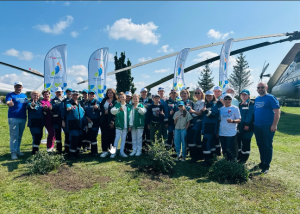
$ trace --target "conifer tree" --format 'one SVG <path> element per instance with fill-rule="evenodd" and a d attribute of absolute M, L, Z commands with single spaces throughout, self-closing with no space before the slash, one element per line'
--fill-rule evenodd
<path fill-rule="evenodd" d="M 201 71 L 200 76 L 199 78 L 198 76 L 198 86 L 202 88 L 204 92 L 205 92 L 213 88 L 214 84 L 213 83 L 214 77 L 210 76 L 212 75 L 212 71 L 209 66 L 209 64 L 206 64 L 203 70 Z"/>
<path fill-rule="evenodd" d="M 240 92 L 244 89 L 246 89 L 254 82 L 251 82 L 250 77 L 251 75 L 250 70 L 246 70 L 249 68 L 248 63 L 245 58 L 246 56 L 241 53 L 238 55 L 237 62 L 236 60 L 237 64 L 234 66 L 233 67 L 233 71 L 230 76 L 229 79 L 230 86 L 234 88 L 236 93 L 236 96 L 239 96 Z"/>
<path fill-rule="evenodd" d="M 117 93 L 129 91 L 133 94 L 136 90 L 136 89 L 134 86 L 133 79 L 135 78 L 131 77 L 131 69 L 128 70 L 114 74 L 116 75 L 116 78 L 117 84 L 116 89 Z M 125 60 L 126 56 L 125 55 L 125 50 L 124 53 L 122 51 L 120 57 L 118 60 L 117 53 L 116 54 L 114 58 L 115 66 L 115 70 L 131 66 L 131 63 L 129 59 L 127 59 L 127 63 L 125 65 Z"/>

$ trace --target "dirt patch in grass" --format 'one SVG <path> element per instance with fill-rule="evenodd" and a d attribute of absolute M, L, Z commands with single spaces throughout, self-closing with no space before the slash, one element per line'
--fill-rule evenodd
<path fill-rule="evenodd" d="M 269 198 L 273 200 L 281 197 L 285 194 L 286 188 L 286 187 L 279 182 L 279 181 L 260 176 L 255 176 L 250 180 L 246 183 L 242 185 L 238 185 L 238 187 L 242 189 L 241 190 L 242 196 L 243 196 L 249 200 L 261 200 L 267 198 Z"/>
<path fill-rule="evenodd" d="M 171 189 L 172 187 L 172 183 L 170 181 L 166 180 L 165 180 L 161 182 L 156 180 L 153 180 L 146 178 L 142 180 L 141 179 L 140 184 L 141 188 L 145 189 L 147 191 L 155 190 L 160 189 L 162 191 L 166 191 Z"/>
<path fill-rule="evenodd" d="M 62 189 L 68 191 L 78 191 L 82 189 L 91 188 L 93 185 L 98 183 L 101 184 L 101 188 L 105 188 L 106 184 L 107 183 L 111 181 L 110 177 L 106 176 L 103 176 L 96 172 L 92 171 L 84 170 L 80 169 L 80 171 L 76 171 L 76 170 L 71 168 L 66 165 L 62 165 L 58 170 L 57 173 L 50 173 L 46 175 L 42 175 L 38 177 L 44 182 L 49 183 L 55 188 L 60 189 Z"/>

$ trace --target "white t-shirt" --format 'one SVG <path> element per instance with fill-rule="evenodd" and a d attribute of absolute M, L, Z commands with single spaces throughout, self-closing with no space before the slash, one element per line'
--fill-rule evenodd
<path fill-rule="evenodd" d="M 220 108 L 219 113 L 220 114 L 219 119 L 221 120 L 219 128 L 219 136 L 235 136 L 237 132 L 237 123 L 229 123 L 228 124 L 227 119 L 231 119 L 233 120 L 237 119 L 241 119 L 241 117 L 240 112 L 238 107 L 231 105 L 230 107 L 226 107 L 224 106 Z"/>
<path fill-rule="evenodd" d="M 204 108 L 205 101 L 203 100 L 199 100 L 195 103 L 194 108 L 194 109 L 197 113 L 198 112 L 202 109 Z M 192 114 L 193 118 L 194 117 L 198 116 L 196 114 Z"/>
<path fill-rule="evenodd" d="M 110 104 L 107 100 L 104 105 L 104 109 L 107 110 L 108 110 Z"/>

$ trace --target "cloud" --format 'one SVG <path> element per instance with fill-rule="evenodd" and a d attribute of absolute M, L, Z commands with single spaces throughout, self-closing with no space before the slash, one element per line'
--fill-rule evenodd
<path fill-rule="evenodd" d="M 157 52 L 159 52 L 170 53 L 174 51 L 173 49 L 168 46 L 170 45 L 165 45 L 161 47 Z"/>
<path fill-rule="evenodd" d="M 9 56 L 16 57 L 20 60 L 24 60 L 29 61 L 33 59 L 34 57 L 33 53 L 28 51 L 23 51 L 21 52 L 12 48 L 12 49 L 7 50 L 2 54 Z M 36 57 L 40 57 L 40 55 L 36 55 Z"/>
<path fill-rule="evenodd" d="M 211 58 L 218 56 L 219 54 L 209 51 L 205 51 L 201 53 L 196 56 L 199 57 L 193 60 L 193 61 L 198 62 L 204 61 Z M 230 56 L 228 64 L 228 68 L 232 69 L 233 67 L 236 63 L 236 58 L 234 56 Z M 215 61 L 209 64 L 210 68 L 219 68 L 220 61 L 218 60 L 216 61 Z"/>
<path fill-rule="evenodd" d="M 139 57 L 138 62 L 143 62 L 153 59 L 150 57 L 146 58 L 144 57 L 141 58 L 140 59 Z"/>
<path fill-rule="evenodd" d="M 80 34 L 78 32 L 74 31 L 73 31 L 69 34 L 74 38 L 75 38 Z"/>
<path fill-rule="evenodd" d="M 160 35 L 155 33 L 158 27 L 153 22 L 149 22 L 145 24 L 136 24 L 132 23 L 131 19 L 122 18 L 122 19 L 115 21 L 115 23 L 111 26 L 107 26 L 106 31 L 107 31 L 110 38 L 117 40 L 123 38 L 127 40 L 135 40 L 143 44 L 158 44 L 160 36 Z"/>
<path fill-rule="evenodd" d="M 70 2 L 66 2 L 62 5 L 65 6 L 70 6 Z"/>
<path fill-rule="evenodd" d="M 33 90 L 37 88 L 41 85 L 42 85 L 44 81 L 43 78 L 24 72 L 23 71 L 20 75 L 14 74 L 16 73 L 11 74 L 7 74 L 3 76 L 0 76 L 0 82 L 7 84 L 13 85 L 14 83 L 15 82 L 20 81 L 24 84 L 23 85 L 24 88 Z"/>
<path fill-rule="evenodd" d="M 48 25 L 47 24 L 43 25 L 37 25 L 33 27 L 45 33 L 48 33 L 56 35 L 62 34 L 65 29 L 70 26 L 73 21 L 73 17 L 68 15 L 68 16 L 65 17 L 61 19 L 60 20 L 58 23 L 54 24 L 52 28 Z"/>
<path fill-rule="evenodd" d="M 87 82 L 82 84 L 78 85 L 78 81 L 79 82 L 83 81 L 83 78 L 81 77 L 77 77 L 71 80 L 72 79 L 68 79 L 67 83 L 68 85 L 68 87 L 72 88 L 74 91 L 74 89 L 82 91 L 84 89 L 88 89 L 88 84 Z"/>
<path fill-rule="evenodd" d="M 218 31 L 213 30 L 215 29 L 210 29 L 207 34 L 209 38 L 210 37 L 217 39 L 224 39 L 230 35 L 228 34 L 232 34 L 235 32 L 231 31 L 226 33 L 221 33 Z"/>
<path fill-rule="evenodd" d="M 153 71 L 156 73 L 165 73 L 170 71 L 170 69 L 168 68 L 166 69 L 162 69 Z"/>
<path fill-rule="evenodd" d="M 145 74 L 142 74 L 142 77 L 145 78 L 150 78 L 150 76 Z"/>
<path fill-rule="evenodd" d="M 115 78 L 115 75 L 111 76 L 110 76 L 106 78 L 106 82 L 107 88 L 112 88 L 116 89 L 117 82 Z"/>
<path fill-rule="evenodd" d="M 86 26 L 82 29 L 85 30 L 89 29 L 89 26 Z"/>
<path fill-rule="evenodd" d="M 68 76 L 79 77 L 87 77 L 88 75 L 88 70 L 86 66 L 82 65 L 74 65 L 70 67 L 67 70 L 67 74 Z"/>

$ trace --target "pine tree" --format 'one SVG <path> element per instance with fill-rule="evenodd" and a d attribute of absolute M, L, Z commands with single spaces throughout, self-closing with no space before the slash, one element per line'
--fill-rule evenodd
<path fill-rule="evenodd" d="M 116 75 L 116 78 L 117 84 L 116 89 L 117 93 L 129 91 L 131 91 L 132 95 L 136 90 L 136 89 L 134 86 L 133 79 L 135 78 L 131 77 L 131 70 L 127 70 L 125 71 L 114 74 Z M 129 59 L 127 59 L 127 63 L 125 65 L 125 60 L 126 56 L 125 55 L 125 50 L 124 53 L 122 51 L 120 57 L 118 60 L 117 53 L 116 54 L 114 58 L 115 66 L 115 70 L 131 66 L 131 63 Z"/>
<path fill-rule="evenodd" d="M 237 61 L 237 65 L 235 66 L 233 66 L 233 74 L 232 72 L 229 78 L 229 80 L 230 86 L 234 88 L 236 92 L 236 94 L 238 97 L 240 93 L 243 89 L 247 89 L 253 82 L 251 82 L 249 78 L 250 78 L 251 75 L 250 70 L 246 70 L 249 68 L 248 63 L 245 58 L 246 56 L 241 53 L 238 56 Z"/>
<path fill-rule="evenodd" d="M 212 73 L 212 71 L 209 66 L 209 64 L 206 64 L 203 70 L 201 71 L 200 75 L 201 76 L 197 78 L 199 79 L 198 82 L 198 86 L 202 88 L 204 91 L 205 92 L 213 88 L 214 84 L 213 83 L 214 77 L 211 77 Z"/>

